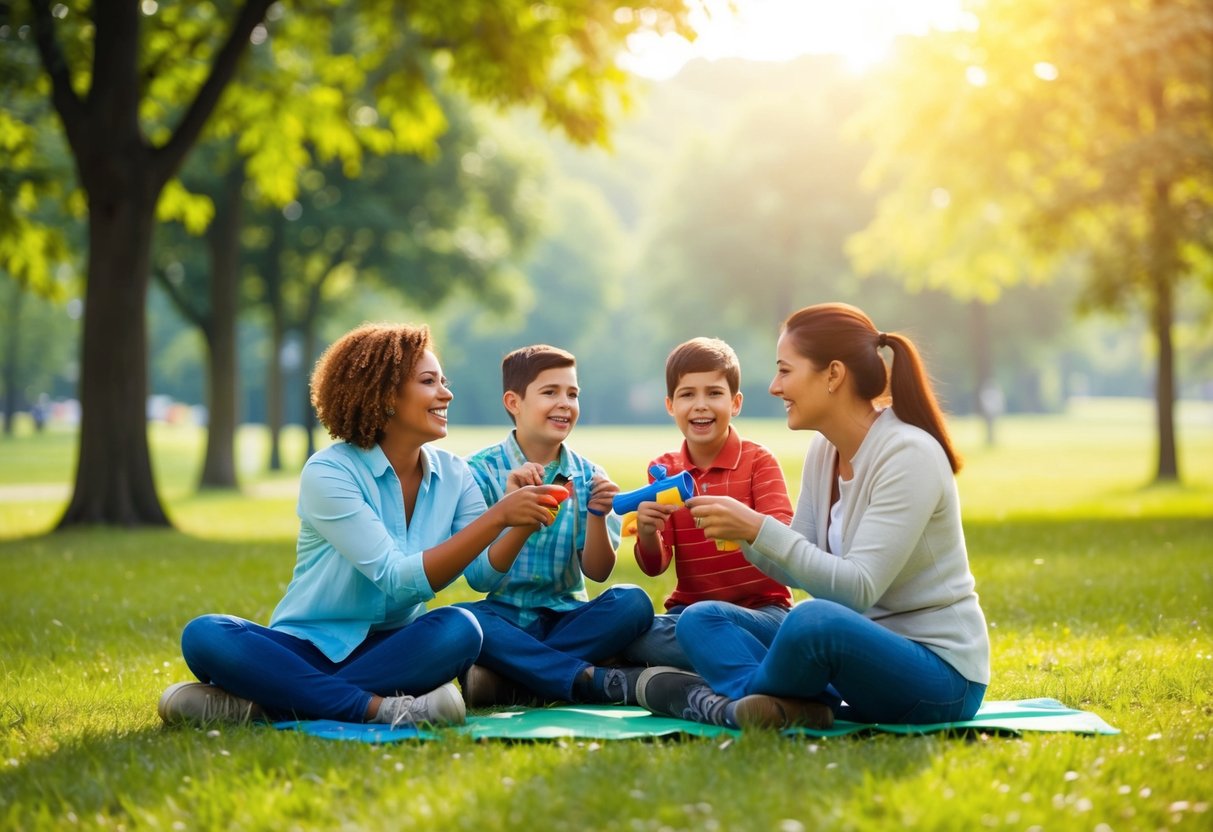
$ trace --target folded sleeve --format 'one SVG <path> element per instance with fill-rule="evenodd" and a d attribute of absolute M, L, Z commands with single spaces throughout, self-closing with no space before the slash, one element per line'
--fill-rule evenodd
<path fill-rule="evenodd" d="M 504 477 L 499 480 L 494 471 L 483 459 L 469 462 L 468 470 L 471 487 L 479 496 L 480 513 L 486 511 L 488 506 L 494 505 L 504 494 Z M 490 563 L 488 547 L 465 568 L 463 575 L 469 585 L 478 592 L 489 593 L 501 586 L 504 582 L 508 573 L 499 571 Z M 476 517 L 472 517 L 466 522 L 470 523 Z"/>

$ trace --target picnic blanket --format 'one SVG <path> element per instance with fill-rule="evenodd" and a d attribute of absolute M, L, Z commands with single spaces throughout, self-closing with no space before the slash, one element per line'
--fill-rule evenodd
<path fill-rule="evenodd" d="M 638 739 L 676 735 L 703 736 L 739 735 L 739 730 L 654 715 L 641 708 L 624 706 L 584 706 L 571 705 L 545 708 L 525 708 L 469 716 L 466 724 L 433 731 L 410 726 L 391 728 L 385 725 L 324 720 L 275 722 L 279 730 L 295 730 L 319 737 L 377 743 L 440 738 L 447 732 L 468 735 L 478 739 L 534 740 L 570 738 L 604 740 Z M 868 732 L 880 732 L 906 735 L 939 732 L 981 732 L 1019 735 L 1025 732 L 1062 732 L 1103 735 L 1120 733 L 1094 713 L 1070 708 L 1055 699 L 1040 699 L 985 702 L 975 717 L 968 721 L 917 725 L 836 721 L 831 729 L 790 728 L 782 733 L 791 736 L 832 737 Z"/>

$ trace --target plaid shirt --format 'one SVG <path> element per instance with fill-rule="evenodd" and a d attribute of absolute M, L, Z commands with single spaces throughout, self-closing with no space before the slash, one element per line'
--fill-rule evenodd
<path fill-rule="evenodd" d="M 474 590 L 488 593 L 488 599 L 513 607 L 515 624 L 524 628 L 538 618 L 537 609 L 566 611 L 588 601 L 580 560 L 585 543 L 588 504 L 593 476 L 605 473 L 593 463 L 562 445 L 558 459 L 545 466 L 544 482 L 549 484 L 558 473 L 566 475 L 573 492 L 551 525 L 538 530 L 529 537 L 508 572 L 499 572 L 489 562 L 487 550 L 465 569 L 464 575 Z M 489 507 L 503 497 L 509 473 L 525 464 L 527 460 L 512 431 L 504 441 L 479 451 L 466 459 Z M 607 525 L 612 548 L 618 548 L 621 520 L 608 514 Z"/>
<path fill-rule="evenodd" d="M 689 509 L 684 507 L 673 513 L 658 536 L 662 552 L 645 551 L 637 538 L 634 551 L 638 564 L 647 575 L 654 576 L 666 571 L 672 557 L 678 578 L 677 586 L 665 602 L 666 609 L 705 600 L 727 601 L 748 608 L 771 606 L 791 607 L 791 594 L 787 587 L 770 578 L 747 560 L 741 549 L 722 550 L 696 526 Z M 771 452 L 761 445 L 741 438 L 731 425 L 729 436 L 715 460 L 705 469 L 697 468 L 690 458 L 685 440 L 680 451 L 665 454 L 652 462 L 666 467 L 668 477 L 683 471 L 690 472 L 695 482 L 697 495 L 729 496 L 787 525 L 791 522 L 792 510 L 782 470 Z"/>

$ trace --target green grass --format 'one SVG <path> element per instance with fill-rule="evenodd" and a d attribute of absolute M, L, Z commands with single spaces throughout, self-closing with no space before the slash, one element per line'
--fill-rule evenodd
<path fill-rule="evenodd" d="M 242 495 L 192 493 L 202 446 L 196 431 L 159 425 L 152 434 L 158 483 L 179 531 L 78 531 L 45 536 L 63 506 L 72 472 L 73 436 L 55 433 L 0 439 L 0 829 L 116 828 L 205 829 L 351 828 L 641 830 L 688 829 L 1210 829 L 1213 819 L 1213 433 L 1213 407 L 1184 406 L 1179 422 L 1184 486 L 1148 487 L 1154 445 L 1147 403 L 1089 403 L 1063 416 L 1007 419 L 999 428 L 999 446 L 983 448 L 980 424 L 958 421 L 954 431 L 969 463 L 959 478 L 974 573 L 991 626 L 994 677 L 989 698 L 1053 697 L 1096 712 L 1123 731 L 1119 736 L 872 737 L 809 741 L 755 733 L 730 741 L 476 743 L 454 735 L 436 743 L 376 746 L 328 741 L 261 728 L 163 729 L 154 704 L 165 685 L 190 677 L 179 654 L 180 627 L 195 614 L 222 610 L 265 622 L 293 567 L 294 477 L 261 473 L 265 439 L 252 428 L 241 435 Z M 645 461 L 674 442 L 672 428 L 581 428 L 574 444 L 608 468 L 625 488 L 640 482 Z M 742 432 L 773 447 L 795 492 L 806 435 L 789 434 L 779 423 L 741 422 Z M 457 428 L 446 444 L 461 452 L 499 438 L 503 428 Z M 613 580 L 640 582 L 659 600 L 672 581 L 646 579 L 623 557 Z M 473 597 L 461 584 L 439 596 L 441 604 Z M 297 460 L 302 437 L 291 434 L 288 460 Z"/>

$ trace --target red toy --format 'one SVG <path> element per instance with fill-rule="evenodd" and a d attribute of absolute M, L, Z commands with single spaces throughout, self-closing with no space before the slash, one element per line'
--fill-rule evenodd
<path fill-rule="evenodd" d="M 560 504 L 570 496 L 570 492 L 565 486 L 554 485 L 550 487 L 561 489 L 558 491 L 553 491 L 539 498 L 541 504 L 545 505 L 551 513 L 554 519 L 560 511 Z"/>

